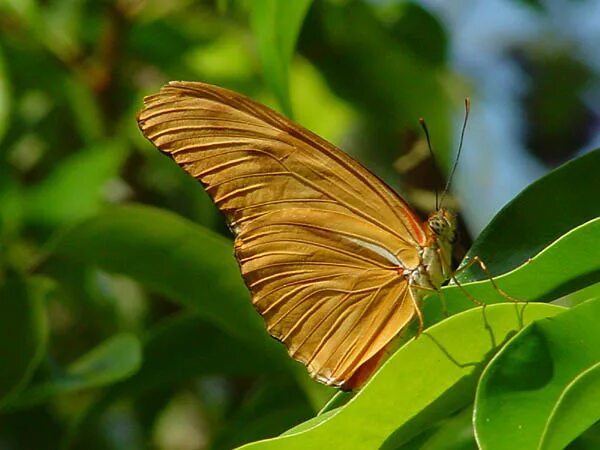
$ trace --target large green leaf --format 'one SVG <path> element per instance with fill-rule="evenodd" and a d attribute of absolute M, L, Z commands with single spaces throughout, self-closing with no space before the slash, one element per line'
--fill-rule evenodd
<path fill-rule="evenodd" d="M 524 323 L 562 313 L 563 308 L 546 304 L 531 304 L 523 309 L 523 305 L 504 304 L 488 306 L 484 311 L 478 308 L 454 316 L 428 329 L 419 337 L 398 350 L 347 405 L 322 415 L 280 437 L 247 445 L 243 449 L 286 449 L 331 448 L 357 449 L 372 448 L 393 449 L 415 436 L 439 420 L 469 404 L 472 400 L 479 373 L 496 349 Z"/>
<path fill-rule="evenodd" d="M 25 281 L 14 275 L 10 275 L 0 287 L 0 405 L 14 397 L 24 386 L 29 380 L 34 370 L 40 361 L 44 353 L 47 336 L 47 327 L 44 306 L 44 298 L 47 292 L 47 286 L 38 280 Z"/>
<path fill-rule="evenodd" d="M 166 211 L 144 206 L 126 206 L 112 209 L 71 229 L 58 238 L 53 247 L 53 255 L 82 263 L 98 266 L 107 271 L 126 275 L 145 285 L 151 289 L 183 304 L 191 306 L 232 335 L 241 339 L 249 345 L 276 356 L 275 360 L 289 362 L 282 347 L 269 337 L 259 316 L 252 307 L 247 290 L 244 286 L 233 254 L 231 242 L 213 232 Z"/>
<path fill-rule="evenodd" d="M 33 385 L 24 391 L 9 404 L 9 408 L 22 408 L 37 404 L 58 395 L 112 384 L 133 374 L 139 367 L 141 363 L 141 347 L 138 339 L 133 334 L 123 333 L 110 338 L 75 361 L 62 373 L 55 374 L 53 378 Z"/>
<path fill-rule="evenodd" d="M 477 450 L 477 445 L 474 436 L 472 420 L 472 415 L 473 407 L 470 405 L 458 413 L 442 421 L 438 426 L 426 431 L 397 450 Z"/>
<path fill-rule="evenodd" d="M 82 80 L 76 79 L 68 79 L 65 88 L 65 92 L 70 103 L 73 115 L 74 125 L 87 145 L 93 145 L 93 143 L 100 141 L 105 135 L 104 125 L 102 115 L 99 106 L 95 101 L 92 90 Z"/>
<path fill-rule="evenodd" d="M 464 262 L 475 256 L 482 258 L 492 274 L 497 275 L 508 271 L 525 262 L 566 232 L 590 220 L 600 216 L 600 203 L 597 198 L 600 188 L 600 149 L 598 149 L 565 164 L 530 185 L 502 209 L 482 232 L 470 250 Z M 464 282 L 484 278 L 485 274 L 473 267 L 458 276 Z"/>
<path fill-rule="evenodd" d="M 303 21 L 312 0 L 281 1 L 277 0 L 255 0 L 250 3 L 251 24 L 258 41 L 258 48 L 266 78 L 276 96 L 283 111 L 288 117 L 292 117 L 292 107 L 289 92 L 289 67 L 298 35 Z"/>
<path fill-rule="evenodd" d="M 600 313 L 600 299 L 596 298 L 571 309 L 560 316 L 538 321 L 525 329 L 498 353 L 483 373 L 477 393 L 474 421 L 480 448 L 497 450 L 518 448 L 560 450 L 581 433 L 600 419 L 600 391 L 599 387 L 600 345 L 600 331 L 597 324 Z"/>
<path fill-rule="evenodd" d="M 579 435 L 600 419 L 600 412 L 598 406 L 600 402 L 600 361 L 580 373 L 565 387 L 550 416 L 542 439 L 542 449 L 562 449 L 575 437 Z"/>

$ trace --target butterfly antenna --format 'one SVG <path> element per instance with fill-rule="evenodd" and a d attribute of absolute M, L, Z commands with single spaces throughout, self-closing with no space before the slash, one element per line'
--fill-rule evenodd
<path fill-rule="evenodd" d="M 431 159 L 437 167 L 436 159 L 434 154 L 432 148 L 429 131 L 425 121 L 423 117 L 419 118 L 419 122 L 423 130 L 426 137 L 427 144 Z M 439 209 L 438 194 L 438 190 L 436 186 L 435 193 L 435 209 L 437 210 Z"/>
<path fill-rule="evenodd" d="M 463 147 L 464 137 L 465 132 L 468 121 L 470 110 L 470 98 L 466 96 L 465 101 L 465 111 L 463 123 L 460 138 L 457 154 L 455 159 L 451 170 L 445 187 L 441 195 L 440 204 L 442 203 L 444 198 L 450 189 L 451 183 L 454 177 L 455 172 L 457 168 L 461 152 Z"/>

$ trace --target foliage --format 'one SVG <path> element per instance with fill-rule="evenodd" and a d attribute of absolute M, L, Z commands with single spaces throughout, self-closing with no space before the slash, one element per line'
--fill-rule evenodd
<path fill-rule="evenodd" d="M 419 147 L 417 117 L 427 117 L 440 162 L 449 160 L 450 101 L 462 87 L 448 68 L 446 32 L 439 19 L 417 3 L 403 2 L 377 7 L 358 0 L 285 3 L 275 1 L 200 3 L 183 2 L 63 2 L 9 1 L 0 4 L 0 372 L 0 448 L 12 449 L 271 448 L 380 448 L 384 449 L 519 448 L 559 449 L 572 442 L 573 448 L 597 448 L 600 432 L 598 422 L 600 279 L 600 216 L 598 208 L 600 149 L 563 165 L 531 185 L 501 211 L 474 243 L 464 262 L 477 255 L 487 262 L 500 288 L 530 304 L 508 302 L 475 265 L 457 276 L 462 285 L 450 284 L 423 304 L 427 330 L 397 350 L 360 392 L 338 393 L 314 382 L 265 331 L 242 283 L 223 222 L 201 187 L 141 138 L 134 121 L 142 99 L 170 79 L 198 79 L 233 88 L 291 114 L 308 127 L 345 147 L 393 185 L 398 185 L 392 162 L 400 152 L 399 141 Z M 430 166 L 417 170 L 430 186 L 440 185 L 440 173 Z M 477 307 L 465 292 L 490 306 Z"/>

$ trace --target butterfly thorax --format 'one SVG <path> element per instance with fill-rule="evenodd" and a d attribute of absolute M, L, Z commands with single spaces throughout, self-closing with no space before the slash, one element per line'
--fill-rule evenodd
<path fill-rule="evenodd" d="M 420 266 L 410 274 L 410 285 L 418 290 L 437 290 L 445 281 L 449 279 L 452 273 L 451 261 L 452 249 L 456 234 L 456 216 L 450 211 L 444 209 L 441 209 L 431 214 L 425 223 L 425 230 L 427 237 L 425 245 L 420 248 Z"/>

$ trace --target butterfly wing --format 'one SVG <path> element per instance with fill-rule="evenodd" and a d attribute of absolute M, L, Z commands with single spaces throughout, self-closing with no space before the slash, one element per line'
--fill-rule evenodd
<path fill-rule="evenodd" d="M 156 95 L 148 97 L 138 119 L 143 134 L 184 169 L 200 181 L 226 217 L 235 237 L 235 253 L 254 305 L 264 318 L 269 332 L 287 345 L 291 356 L 305 364 L 314 377 L 329 384 L 342 385 L 364 364 L 381 351 L 414 316 L 415 306 L 410 287 L 399 269 L 418 267 L 420 250 L 427 240 L 420 221 L 397 195 L 372 173 L 334 146 L 268 108 L 234 92 L 208 84 L 191 82 L 170 82 Z"/>

